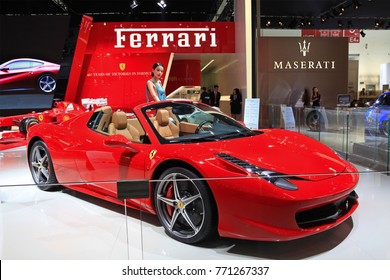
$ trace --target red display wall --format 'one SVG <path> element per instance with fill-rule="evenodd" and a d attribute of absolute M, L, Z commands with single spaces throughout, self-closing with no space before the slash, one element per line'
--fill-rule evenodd
<path fill-rule="evenodd" d="M 174 60 L 171 69 L 166 89 L 166 93 L 170 93 L 182 86 L 199 86 L 201 83 L 200 60 Z"/>
<path fill-rule="evenodd" d="M 146 81 L 151 78 L 152 65 L 156 62 L 161 62 L 166 69 L 162 80 L 168 94 L 179 86 L 191 86 L 200 85 L 200 61 L 192 60 L 176 61 L 172 59 L 175 53 L 235 53 L 234 22 L 191 22 L 185 23 L 165 22 L 93 22 L 90 17 L 84 17 L 82 22 L 65 98 L 66 101 L 73 101 L 79 103 L 86 98 L 105 99 L 110 106 L 131 107 L 146 101 Z"/>

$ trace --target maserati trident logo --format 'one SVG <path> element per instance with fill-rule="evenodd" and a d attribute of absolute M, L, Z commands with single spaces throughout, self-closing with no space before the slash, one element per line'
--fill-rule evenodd
<path fill-rule="evenodd" d="M 310 44 L 312 43 L 308 42 L 306 46 L 306 42 L 305 39 L 301 45 L 301 42 L 297 43 L 299 44 L 300 52 L 304 55 L 302 56 L 307 56 L 305 55 L 309 52 Z"/>

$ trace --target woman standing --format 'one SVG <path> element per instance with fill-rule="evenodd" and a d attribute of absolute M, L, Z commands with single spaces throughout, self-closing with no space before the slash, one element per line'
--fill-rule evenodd
<path fill-rule="evenodd" d="M 152 74 L 151 72 L 152 78 L 146 82 L 146 100 L 147 102 L 151 101 L 155 101 L 166 100 L 166 97 L 165 90 L 160 80 L 162 76 L 164 71 L 164 67 L 163 66 L 160 62 L 156 62 L 155 64 L 154 62 L 152 69 Z"/>
<path fill-rule="evenodd" d="M 231 115 L 235 120 L 239 119 L 241 113 L 242 107 L 242 95 L 239 90 L 238 88 L 235 88 L 230 96 L 230 101 Z"/>
<path fill-rule="evenodd" d="M 320 107 L 320 102 L 321 96 L 317 87 L 313 87 L 312 90 L 312 98 L 311 96 L 312 102 L 312 106 L 315 107 Z"/>

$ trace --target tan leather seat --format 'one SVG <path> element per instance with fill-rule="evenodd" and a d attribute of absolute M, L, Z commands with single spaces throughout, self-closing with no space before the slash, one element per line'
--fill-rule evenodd
<path fill-rule="evenodd" d="M 129 124 L 128 125 L 127 118 L 125 112 L 121 111 L 117 111 L 119 112 L 114 112 L 112 115 L 112 121 L 108 127 L 108 131 L 109 135 L 113 135 L 118 134 L 124 135 L 127 139 L 132 140 L 130 141 L 140 142 L 140 134 L 138 130 Z"/>
<path fill-rule="evenodd" d="M 98 127 L 95 129 L 98 130 L 98 131 L 107 133 L 109 124 L 110 124 L 111 120 L 112 112 L 112 108 L 109 106 L 104 106 L 102 107 L 97 109 L 95 112 L 101 111 L 102 115 L 99 122 Z"/>
<path fill-rule="evenodd" d="M 153 123 L 154 126 L 160 135 L 165 138 L 172 138 L 179 137 L 179 129 L 169 118 L 169 114 L 168 110 L 164 109 L 159 109 L 156 114 L 156 117 Z"/>

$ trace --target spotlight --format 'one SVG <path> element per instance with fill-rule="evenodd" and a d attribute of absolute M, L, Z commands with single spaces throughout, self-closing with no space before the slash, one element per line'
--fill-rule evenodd
<path fill-rule="evenodd" d="M 355 9 L 359 9 L 361 5 L 362 4 L 358 1 L 357 0 L 353 1 L 353 4 Z"/>
<path fill-rule="evenodd" d="M 284 27 L 284 24 L 282 20 L 280 19 L 279 18 L 278 23 L 279 27 L 282 28 Z"/>
<path fill-rule="evenodd" d="M 384 21 L 380 19 L 376 19 L 375 22 L 375 26 L 374 24 L 375 29 L 378 29 L 383 28 L 384 24 Z"/>
<path fill-rule="evenodd" d="M 338 27 L 341 28 L 345 25 L 343 23 L 340 19 L 338 22 Z"/>
<path fill-rule="evenodd" d="M 135 9 L 138 5 L 138 2 L 135 0 L 133 0 L 131 4 L 130 5 L 131 9 Z"/>
<path fill-rule="evenodd" d="M 328 19 L 329 18 L 325 15 L 322 15 L 321 18 L 321 23 L 325 23 Z"/>
<path fill-rule="evenodd" d="M 267 18 L 265 26 L 268 27 L 270 27 L 271 23 L 271 21 L 272 20 L 268 19 Z"/>
<path fill-rule="evenodd" d="M 300 24 L 301 27 L 304 27 L 306 24 L 305 19 L 301 19 Z"/>
<path fill-rule="evenodd" d="M 306 24 L 309 26 L 314 26 L 312 19 L 308 18 L 310 19 L 307 19 Z"/>
<path fill-rule="evenodd" d="M 161 7 L 163 10 L 167 5 L 164 0 L 159 0 L 161 1 L 157 2 L 157 5 Z"/>
<path fill-rule="evenodd" d="M 366 34 L 362 29 L 360 32 L 360 34 L 363 38 L 367 35 Z"/>
<path fill-rule="evenodd" d="M 343 6 L 342 5 L 339 9 L 338 15 L 340 16 L 343 15 L 343 14 L 345 10 Z"/>

